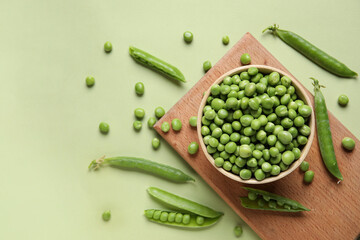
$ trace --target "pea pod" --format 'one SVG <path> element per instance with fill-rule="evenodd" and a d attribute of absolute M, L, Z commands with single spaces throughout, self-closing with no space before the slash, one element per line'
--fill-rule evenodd
<path fill-rule="evenodd" d="M 193 229 L 209 227 L 214 224 L 218 221 L 220 217 L 212 218 L 208 218 L 197 215 L 191 215 L 184 213 L 169 211 L 160 210 L 154 209 L 147 209 L 149 210 L 145 210 L 145 215 L 147 219 L 153 222 L 159 223 L 160 224 L 186 228 L 195 228 Z"/>
<path fill-rule="evenodd" d="M 107 165 L 112 167 L 143 171 L 172 181 L 182 183 L 190 181 L 195 181 L 194 179 L 180 170 L 167 165 L 162 164 L 148 160 L 140 158 L 130 157 L 117 157 L 107 158 L 103 157 L 92 161 L 88 168 L 96 170 L 101 166 Z"/>
<path fill-rule="evenodd" d="M 147 190 L 150 195 L 161 202 L 171 207 L 178 209 L 180 209 L 193 214 L 202 216 L 208 218 L 217 218 L 223 215 L 223 213 L 214 210 L 210 208 L 200 204 L 168 192 L 155 187 L 151 187 L 147 189 Z"/>
<path fill-rule="evenodd" d="M 355 77 L 359 75 L 350 69 L 344 64 L 326 53 L 298 35 L 290 31 L 279 29 L 278 25 L 274 24 L 274 26 L 267 27 L 263 32 L 263 33 L 268 30 L 272 31 L 273 34 L 278 37 L 287 44 L 318 65 L 331 73 L 341 77 Z"/>
<path fill-rule="evenodd" d="M 310 211 L 310 210 L 298 202 L 294 200 L 283 197 L 279 195 L 262 190 L 246 187 L 242 187 L 249 191 L 249 195 L 255 196 L 255 199 L 251 199 L 248 197 L 240 197 L 241 203 L 243 207 L 251 209 L 262 210 L 267 210 L 288 212 Z M 272 202 L 276 205 L 272 205 L 272 208 L 270 202 Z"/>
<path fill-rule="evenodd" d="M 174 79 L 182 82 L 186 82 L 185 78 L 181 71 L 174 66 L 148 53 L 135 47 L 131 46 L 130 45 L 129 50 L 130 56 L 136 61 L 145 66 L 166 76 L 172 79 Z"/>
<path fill-rule="evenodd" d="M 340 180 L 343 180 L 343 177 L 338 167 L 333 144 L 332 137 L 327 110 L 325 99 L 320 89 L 321 85 L 319 85 L 319 81 L 313 78 L 310 78 L 313 80 L 314 92 L 315 111 L 315 115 L 317 131 L 319 146 L 323 162 L 331 174 Z"/>

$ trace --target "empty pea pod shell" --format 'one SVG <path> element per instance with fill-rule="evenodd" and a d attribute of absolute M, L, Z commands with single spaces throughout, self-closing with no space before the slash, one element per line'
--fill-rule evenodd
<path fill-rule="evenodd" d="M 309 211 L 311 210 L 307 208 L 298 202 L 294 200 L 283 197 L 279 195 L 275 194 L 262 190 L 247 187 L 243 187 L 244 189 L 268 199 L 268 200 L 272 200 L 283 203 L 281 207 L 279 204 L 276 208 L 270 208 L 267 203 L 262 206 L 261 207 L 258 203 L 259 198 L 255 199 L 256 200 L 251 200 L 247 197 L 240 197 L 241 203 L 243 207 L 251 209 L 262 210 L 280 211 L 285 212 L 294 212 L 305 211 Z M 285 208 L 286 204 L 290 208 Z"/>
<path fill-rule="evenodd" d="M 119 157 L 105 158 L 105 156 L 91 162 L 88 168 L 96 170 L 101 166 L 108 165 L 112 167 L 121 168 L 132 170 L 136 170 L 141 171 L 155 175 L 163 178 L 169 180 L 176 182 L 183 183 L 190 181 L 195 181 L 194 179 L 180 170 L 167 165 L 162 164 L 145 159 L 133 157 Z"/>
<path fill-rule="evenodd" d="M 160 219 L 154 219 L 152 214 L 156 211 L 161 211 L 162 213 L 166 212 L 168 216 L 172 213 L 173 214 L 178 214 L 178 212 L 164 211 L 162 210 L 152 209 L 148 209 L 146 210 L 145 211 L 145 215 L 148 220 L 154 222 L 161 224 L 166 225 L 177 227 L 188 228 L 203 228 L 208 227 L 214 224 L 218 221 L 220 217 L 213 218 L 209 218 L 203 217 L 201 222 L 197 221 L 198 215 L 190 215 L 190 218 L 188 222 L 184 223 L 183 221 L 179 222 L 173 220 L 169 220 L 169 216 L 165 222 Z"/>
<path fill-rule="evenodd" d="M 194 214 L 208 218 L 216 218 L 220 217 L 224 214 L 222 213 L 214 210 L 208 207 L 192 201 L 173 194 L 155 187 L 151 187 L 147 189 L 147 190 L 150 195 L 161 202 L 167 205 L 176 209 L 180 209 Z"/>
<path fill-rule="evenodd" d="M 143 65 L 168 77 L 182 82 L 186 82 L 184 75 L 182 73 L 179 69 L 172 65 L 146 52 L 142 50 L 132 46 L 130 46 L 129 49 L 129 53 L 132 58 L 136 61 Z"/>

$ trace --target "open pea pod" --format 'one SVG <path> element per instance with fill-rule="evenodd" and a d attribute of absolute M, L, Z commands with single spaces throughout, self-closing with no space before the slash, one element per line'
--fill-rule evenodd
<path fill-rule="evenodd" d="M 220 217 L 224 214 L 222 213 L 214 210 L 208 207 L 192 201 L 168 192 L 155 187 L 151 187 L 147 189 L 147 190 L 150 195 L 156 199 L 169 206 L 179 209 L 201 216 L 208 218 L 216 218 Z"/>
<path fill-rule="evenodd" d="M 185 228 L 193 228 L 195 229 L 208 227 L 215 224 L 219 219 L 221 217 L 212 218 L 208 218 L 197 215 L 192 215 L 184 213 L 168 211 L 159 210 L 155 209 L 149 209 L 145 210 L 145 215 L 148 220 L 154 222 L 161 224 L 166 225 Z"/>
<path fill-rule="evenodd" d="M 280 211 L 285 212 L 293 212 L 306 211 L 310 211 L 310 210 L 298 202 L 294 200 L 287 198 L 283 197 L 279 195 L 262 190 L 246 187 L 242 187 L 245 189 L 257 196 L 256 199 L 249 199 L 249 197 L 240 197 L 241 203 L 243 207 L 251 209 L 262 210 Z"/>

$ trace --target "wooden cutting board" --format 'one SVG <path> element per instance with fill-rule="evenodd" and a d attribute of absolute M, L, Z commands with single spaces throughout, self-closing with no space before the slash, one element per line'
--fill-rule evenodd
<path fill-rule="evenodd" d="M 355 239 L 360 233 L 360 160 L 359 141 L 330 112 L 329 115 L 336 155 L 344 180 L 340 184 L 328 173 L 321 159 L 316 135 L 309 153 L 305 160 L 310 163 L 310 169 L 315 172 L 314 181 L 309 185 L 303 184 L 303 173 L 298 169 L 279 181 L 254 187 L 264 189 L 298 201 L 310 209 L 310 212 L 296 213 L 283 213 L 267 211 L 251 210 L 243 208 L 240 203 L 239 197 L 247 194 L 241 187 L 245 185 L 227 178 L 215 169 L 206 158 L 200 147 L 198 154 L 194 156 L 187 154 L 187 148 L 190 142 L 199 140 L 195 129 L 190 127 L 187 120 L 192 116 L 196 116 L 203 94 L 218 77 L 232 69 L 241 66 L 239 59 L 243 53 L 250 53 L 253 64 L 268 65 L 282 70 L 291 75 L 280 62 L 271 55 L 250 33 L 246 33 L 211 70 L 207 72 L 189 92 L 178 101 L 154 127 L 157 131 L 220 196 L 262 239 Z M 183 124 L 182 130 L 178 133 L 171 130 L 167 133 L 163 133 L 160 128 L 162 122 L 166 121 L 170 123 L 173 118 L 180 118 Z M 355 139 L 357 147 L 353 152 L 346 152 L 341 147 L 341 141 L 346 135 Z M 309 97 L 313 100 L 310 92 L 308 91 Z"/>

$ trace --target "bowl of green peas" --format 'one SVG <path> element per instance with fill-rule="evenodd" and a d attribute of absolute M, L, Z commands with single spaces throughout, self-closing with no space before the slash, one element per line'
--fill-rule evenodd
<path fill-rule="evenodd" d="M 253 184 L 260 184 L 269 183 L 283 178 L 299 167 L 309 151 L 313 141 L 315 130 L 315 121 L 311 102 L 305 90 L 297 80 L 278 69 L 263 65 L 247 65 L 231 70 L 217 79 L 204 94 L 198 113 L 197 131 L 201 148 L 212 165 L 225 176 L 242 183 Z"/>

